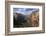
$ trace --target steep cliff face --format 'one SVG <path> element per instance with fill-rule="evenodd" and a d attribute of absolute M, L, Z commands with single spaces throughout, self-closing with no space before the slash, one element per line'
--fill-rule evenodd
<path fill-rule="evenodd" d="M 27 16 L 27 25 L 33 27 L 38 27 L 39 25 L 39 12 L 33 12 L 33 13 Z"/>
<path fill-rule="evenodd" d="M 16 20 L 14 22 L 14 26 L 17 27 L 25 27 L 25 23 L 27 22 L 27 19 L 24 19 L 27 17 L 25 15 L 19 14 L 17 12 L 16 16 L 15 14 L 13 19 Z"/>
<path fill-rule="evenodd" d="M 31 22 L 33 27 L 39 26 L 39 13 L 37 11 L 36 13 L 32 13 L 31 17 L 29 18 L 31 18 Z"/>

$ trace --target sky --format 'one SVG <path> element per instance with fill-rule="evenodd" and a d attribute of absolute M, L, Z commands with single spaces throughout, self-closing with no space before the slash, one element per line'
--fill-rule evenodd
<path fill-rule="evenodd" d="M 20 13 L 26 15 L 28 15 L 32 13 L 32 12 L 39 11 L 39 9 L 37 8 L 13 8 L 13 12 L 16 13 Z"/>

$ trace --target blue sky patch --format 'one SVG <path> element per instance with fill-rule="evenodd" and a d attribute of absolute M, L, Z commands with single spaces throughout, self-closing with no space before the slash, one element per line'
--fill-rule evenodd
<path fill-rule="evenodd" d="M 39 11 L 39 9 L 37 8 L 13 8 L 13 13 L 20 13 L 25 15 L 30 14 L 33 12 Z"/>

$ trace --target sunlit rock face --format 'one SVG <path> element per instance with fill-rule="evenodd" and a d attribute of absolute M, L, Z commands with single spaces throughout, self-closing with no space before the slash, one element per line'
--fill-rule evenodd
<path fill-rule="evenodd" d="M 37 12 L 35 12 L 31 14 L 29 18 L 28 16 L 28 22 L 31 26 L 32 24 L 32 27 L 38 27 L 39 25 L 39 13 Z"/>
<path fill-rule="evenodd" d="M 39 9 L 34 9 L 36 8 L 32 9 L 34 8 L 29 9 L 31 8 L 14 8 L 13 12 L 14 10 L 13 17 L 14 21 L 13 19 L 14 24 L 13 22 L 14 26 L 15 27 L 38 27 L 39 25 Z"/>

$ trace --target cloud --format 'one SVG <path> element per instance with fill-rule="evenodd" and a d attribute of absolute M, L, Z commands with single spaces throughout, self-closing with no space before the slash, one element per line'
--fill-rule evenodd
<path fill-rule="evenodd" d="M 40 10 L 37 8 L 15 8 L 13 9 L 14 13 L 18 13 L 26 15 L 32 14 L 30 13 Z"/>

